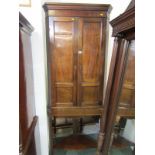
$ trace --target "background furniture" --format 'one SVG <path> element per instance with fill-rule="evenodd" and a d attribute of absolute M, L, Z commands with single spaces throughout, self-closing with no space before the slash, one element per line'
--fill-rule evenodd
<path fill-rule="evenodd" d="M 110 9 L 110 5 L 79 4 L 65 4 L 47 3 L 43 6 L 45 11 L 46 17 L 47 45 L 48 73 L 48 89 L 49 93 L 48 110 L 50 126 L 52 125 L 51 120 L 60 117 L 74 117 L 74 121 L 73 125 L 74 133 L 78 133 L 80 118 L 84 116 L 98 116 L 102 115 L 103 111 L 103 91 L 104 77 L 105 55 L 106 49 L 107 31 L 107 26 L 109 18 Z M 51 132 L 51 136 L 54 137 L 53 132 Z M 53 145 L 53 142 L 50 143 Z"/>
<path fill-rule="evenodd" d="M 107 155 L 110 147 L 111 145 L 111 140 L 113 129 L 115 123 L 116 115 L 118 115 L 122 117 L 134 117 L 134 91 L 135 93 L 134 86 L 135 85 L 134 78 L 134 74 L 135 48 L 134 50 L 135 42 L 135 5 L 134 7 L 135 2 L 133 1 L 132 1 L 125 12 L 110 22 L 113 28 L 113 37 L 115 37 L 113 48 L 113 53 L 111 61 L 109 76 L 106 90 L 106 94 L 104 102 L 105 106 L 104 109 L 104 113 L 101 120 L 101 125 L 99 137 L 98 150 L 98 154 L 103 155 Z"/>
<path fill-rule="evenodd" d="M 36 151 L 34 133 L 38 117 L 36 115 L 35 117 L 34 104 L 34 97 L 33 78 L 33 71 L 32 62 L 31 43 L 30 36 L 33 30 L 33 28 L 31 25 L 21 13 L 19 13 L 19 153 L 23 155 L 36 155 Z"/>

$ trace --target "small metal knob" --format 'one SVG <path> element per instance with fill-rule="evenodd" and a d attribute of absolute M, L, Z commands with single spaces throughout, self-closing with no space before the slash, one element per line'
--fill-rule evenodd
<path fill-rule="evenodd" d="M 82 54 L 82 51 L 80 50 L 79 49 L 78 54 Z"/>

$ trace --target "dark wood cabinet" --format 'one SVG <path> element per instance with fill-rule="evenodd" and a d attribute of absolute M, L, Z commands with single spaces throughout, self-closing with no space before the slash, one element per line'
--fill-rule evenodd
<path fill-rule="evenodd" d="M 36 145 L 35 141 L 34 132 L 38 117 L 36 115 L 35 117 L 35 112 L 34 105 L 35 107 L 34 94 L 34 86 L 33 73 L 32 58 L 31 43 L 31 39 L 30 37 L 33 30 L 33 28 L 31 25 L 24 16 L 20 13 L 19 14 L 19 153 L 23 155 L 36 155 Z"/>
<path fill-rule="evenodd" d="M 109 14 L 111 10 L 110 5 L 76 4 L 51 3 L 47 3 L 43 5 L 46 17 L 47 47 L 48 73 L 48 86 L 49 98 L 48 107 L 49 117 L 77 117 L 98 115 L 100 116 L 103 112 L 103 87 L 104 83 L 105 61 L 105 57 L 107 42 L 107 33 L 108 31 L 107 24 L 109 20 Z"/>
<path fill-rule="evenodd" d="M 121 117 L 130 117 L 134 118 L 135 112 L 135 108 L 134 110 L 135 104 L 135 4 L 134 6 L 135 2 L 136 1 L 132 0 L 126 11 L 110 22 L 113 28 L 113 37 L 115 37 L 113 48 L 113 51 L 111 61 L 109 74 L 104 103 L 104 113 L 102 116 L 101 121 L 101 125 L 99 137 L 98 150 L 98 154 L 101 155 L 107 155 L 110 147 L 111 145 L 111 139 L 115 123 L 116 118 L 116 114 L 117 115 Z"/>
<path fill-rule="evenodd" d="M 103 95 L 104 68 L 105 61 L 106 35 L 108 16 L 109 5 L 85 5 L 79 4 L 75 5 L 59 4 L 45 4 L 44 7 L 46 11 L 48 32 L 47 32 L 49 36 L 48 41 L 49 45 L 48 59 L 50 62 L 49 68 L 50 72 L 50 79 L 51 105 L 54 107 L 93 106 L 97 106 L 102 105 Z"/>

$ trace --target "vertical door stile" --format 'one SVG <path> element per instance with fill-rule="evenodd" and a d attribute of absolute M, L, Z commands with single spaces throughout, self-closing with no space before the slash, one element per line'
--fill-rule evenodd
<path fill-rule="evenodd" d="M 83 22 L 82 18 L 79 18 L 78 23 L 78 49 L 77 53 L 78 51 L 77 55 L 78 53 L 77 59 L 78 57 L 77 66 L 78 70 L 78 74 L 77 78 L 78 76 L 77 85 L 77 105 L 80 106 L 81 106 L 81 100 L 82 96 L 81 92 L 82 94 L 81 89 L 81 84 L 82 78 L 81 80 L 82 76 L 82 61 L 81 63 L 82 59 L 81 61 L 82 57 L 82 53 L 80 53 L 82 50 L 82 43 L 83 37 L 82 39 L 83 27 Z"/>
<path fill-rule="evenodd" d="M 105 65 L 105 61 L 104 63 L 105 59 L 106 43 L 106 38 L 105 40 L 106 36 L 106 33 L 104 27 L 106 27 L 106 20 L 107 19 L 103 18 L 101 20 L 101 35 L 100 33 L 101 40 L 100 45 L 101 45 L 100 49 L 101 47 L 101 60 L 100 64 L 101 62 L 100 69 L 100 73 L 99 82 L 100 80 L 99 85 L 100 83 L 99 92 L 99 104 L 102 105 L 103 103 L 102 104 L 103 100 L 103 95 L 104 83 L 104 79 Z"/>
<path fill-rule="evenodd" d="M 77 38 L 78 30 L 78 21 L 76 17 L 72 18 L 72 19 L 74 22 L 74 31 L 72 32 L 74 32 L 73 36 L 74 40 L 74 46 L 73 44 L 74 48 L 73 46 L 74 50 L 73 63 L 73 81 L 74 85 L 73 92 L 74 96 L 73 94 L 74 98 L 73 96 L 74 100 L 74 102 L 73 106 L 77 106 L 77 74 L 78 76 L 77 71 L 77 58 L 78 44 L 78 36 Z"/>

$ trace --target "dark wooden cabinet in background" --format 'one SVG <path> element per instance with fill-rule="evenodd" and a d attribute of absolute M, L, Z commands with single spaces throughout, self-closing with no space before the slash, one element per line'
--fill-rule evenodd
<path fill-rule="evenodd" d="M 31 34 L 33 30 L 33 28 L 31 25 L 24 16 L 20 13 L 19 14 L 19 153 L 23 155 L 36 155 L 36 146 L 34 134 L 37 121 L 38 117 L 36 115 L 35 117 L 35 112 L 34 105 L 35 107 L 34 94 L 34 87 L 32 59 L 31 42 Z"/>
<path fill-rule="evenodd" d="M 106 89 L 104 104 L 104 114 L 102 115 L 101 122 L 98 147 L 98 154 L 101 155 L 107 155 L 111 145 L 111 139 L 115 123 L 116 117 L 116 116 L 125 117 L 127 118 L 130 117 L 134 118 L 135 112 L 135 2 L 136 1 L 132 0 L 125 12 L 110 22 L 113 28 L 113 32 L 112 36 L 115 37 L 113 48 L 113 51 L 111 61 L 109 74 L 108 81 Z"/>
<path fill-rule="evenodd" d="M 48 105 L 49 117 L 71 117 L 94 116 L 100 116 L 103 112 L 103 88 L 104 82 L 105 62 L 105 58 L 107 38 L 109 14 L 111 9 L 110 5 L 76 4 L 51 3 L 47 3 L 43 6 L 45 11 L 46 17 L 47 45 L 48 73 L 49 100 Z"/>

